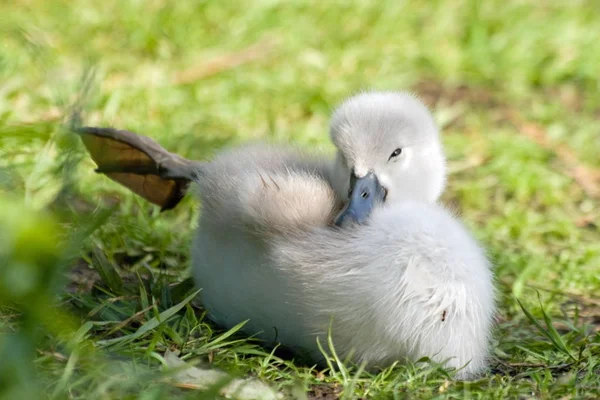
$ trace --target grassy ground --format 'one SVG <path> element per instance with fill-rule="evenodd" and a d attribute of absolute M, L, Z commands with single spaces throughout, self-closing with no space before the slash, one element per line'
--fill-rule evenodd
<path fill-rule="evenodd" d="M 463 398 L 596 398 L 600 396 L 600 107 L 600 21 L 595 0 L 530 2 L 518 0 L 403 2 L 254 1 L 243 5 L 235 1 L 62 1 L 22 0 L 0 5 L 0 396 L 8 398 L 144 398 L 213 398 L 215 393 L 194 390 L 195 385 L 169 382 L 162 371 L 166 350 L 178 350 L 185 361 L 200 359 L 237 376 L 255 375 L 290 398 Z M 326 371 L 303 366 L 264 350 L 247 338 L 211 325 L 187 295 L 192 293 L 185 283 L 189 240 L 197 215 L 195 199 L 188 198 L 178 210 L 164 214 L 97 174 L 78 142 L 61 128 L 70 105 L 77 98 L 89 66 L 96 68 L 84 117 L 89 125 L 114 125 L 150 135 L 169 149 L 191 158 L 207 159 L 221 146 L 266 138 L 331 150 L 326 133 L 330 108 L 360 88 L 411 89 L 429 103 L 442 127 L 452 173 L 444 201 L 456 209 L 489 250 L 496 266 L 499 306 L 492 371 L 477 382 L 459 382 L 435 366 L 397 366 L 374 376 L 334 362 Z"/>

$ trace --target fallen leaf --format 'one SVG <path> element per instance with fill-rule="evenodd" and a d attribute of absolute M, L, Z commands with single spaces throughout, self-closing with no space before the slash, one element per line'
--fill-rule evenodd
<path fill-rule="evenodd" d="M 280 399 L 284 397 L 259 380 L 250 378 L 246 379 L 232 379 L 227 373 L 212 369 L 194 367 L 179 358 L 175 352 L 168 350 L 163 355 L 169 369 L 181 369 L 172 378 L 176 386 L 189 389 L 202 390 L 207 390 L 216 386 L 226 384 L 218 391 L 221 395 L 227 398 L 241 400 L 248 400 L 261 399 L 270 400 Z"/>
<path fill-rule="evenodd" d="M 267 57 L 272 51 L 274 47 L 274 41 L 266 40 L 250 46 L 237 52 L 225 54 L 192 67 L 183 71 L 178 72 L 173 79 L 173 84 L 178 85 L 189 84 L 237 67 Z"/>

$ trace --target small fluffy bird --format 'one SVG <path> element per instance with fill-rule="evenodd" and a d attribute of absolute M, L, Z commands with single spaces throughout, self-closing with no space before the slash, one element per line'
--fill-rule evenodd
<path fill-rule="evenodd" d="M 329 134 L 338 151 L 334 160 L 282 146 L 255 145 L 226 150 L 210 162 L 191 161 L 170 153 L 145 136 L 108 128 L 82 128 L 78 129 L 100 172 L 166 210 L 175 207 L 191 183 L 197 184 L 202 203 L 201 217 L 192 245 L 192 273 L 210 318 L 226 329 L 248 319 L 242 330 L 271 344 L 279 343 L 318 362 L 324 360 L 316 339 L 325 344 L 330 333 L 337 353 L 369 367 L 385 367 L 397 361 L 416 361 L 425 356 L 456 369 L 457 379 L 473 379 L 485 371 L 495 306 L 493 274 L 484 250 L 458 219 L 437 203 L 446 181 L 445 158 L 437 127 L 428 109 L 411 94 L 392 92 L 364 92 L 347 99 L 334 111 Z"/>

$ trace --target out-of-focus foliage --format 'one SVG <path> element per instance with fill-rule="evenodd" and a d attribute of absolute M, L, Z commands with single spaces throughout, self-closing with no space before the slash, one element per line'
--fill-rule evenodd
<path fill-rule="evenodd" d="M 36 347 L 47 334 L 59 336 L 69 332 L 69 327 L 74 332 L 75 324 L 56 308 L 57 303 L 56 292 L 63 281 L 62 272 L 69 266 L 62 259 L 64 248 L 61 248 L 60 229 L 51 216 L 31 210 L 10 197 L 0 193 L 0 273 L 0 309 L 2 313 L 0 329 L 0 394 L 7 398 L 40 398 L 40 389 L 38 381 L 35 377 L 33 361 L 37 356 Z"/>

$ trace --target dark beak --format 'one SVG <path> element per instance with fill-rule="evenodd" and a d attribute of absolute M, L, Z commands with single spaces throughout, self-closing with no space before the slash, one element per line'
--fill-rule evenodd
<path fill-rule="evenodd" d="M 375 174 L 372 172 L 361 178 L 357 178 L 353 173 L 351 177 L 350 188 L 351 192 L 349 202 L 345 208 L 341 212 L 335 220 L 335 225 L 340 226 L 351 222 L 361 224 L 366 222 L 374 207 L 383 203 L 387 192 L 380 184 Z"/>

